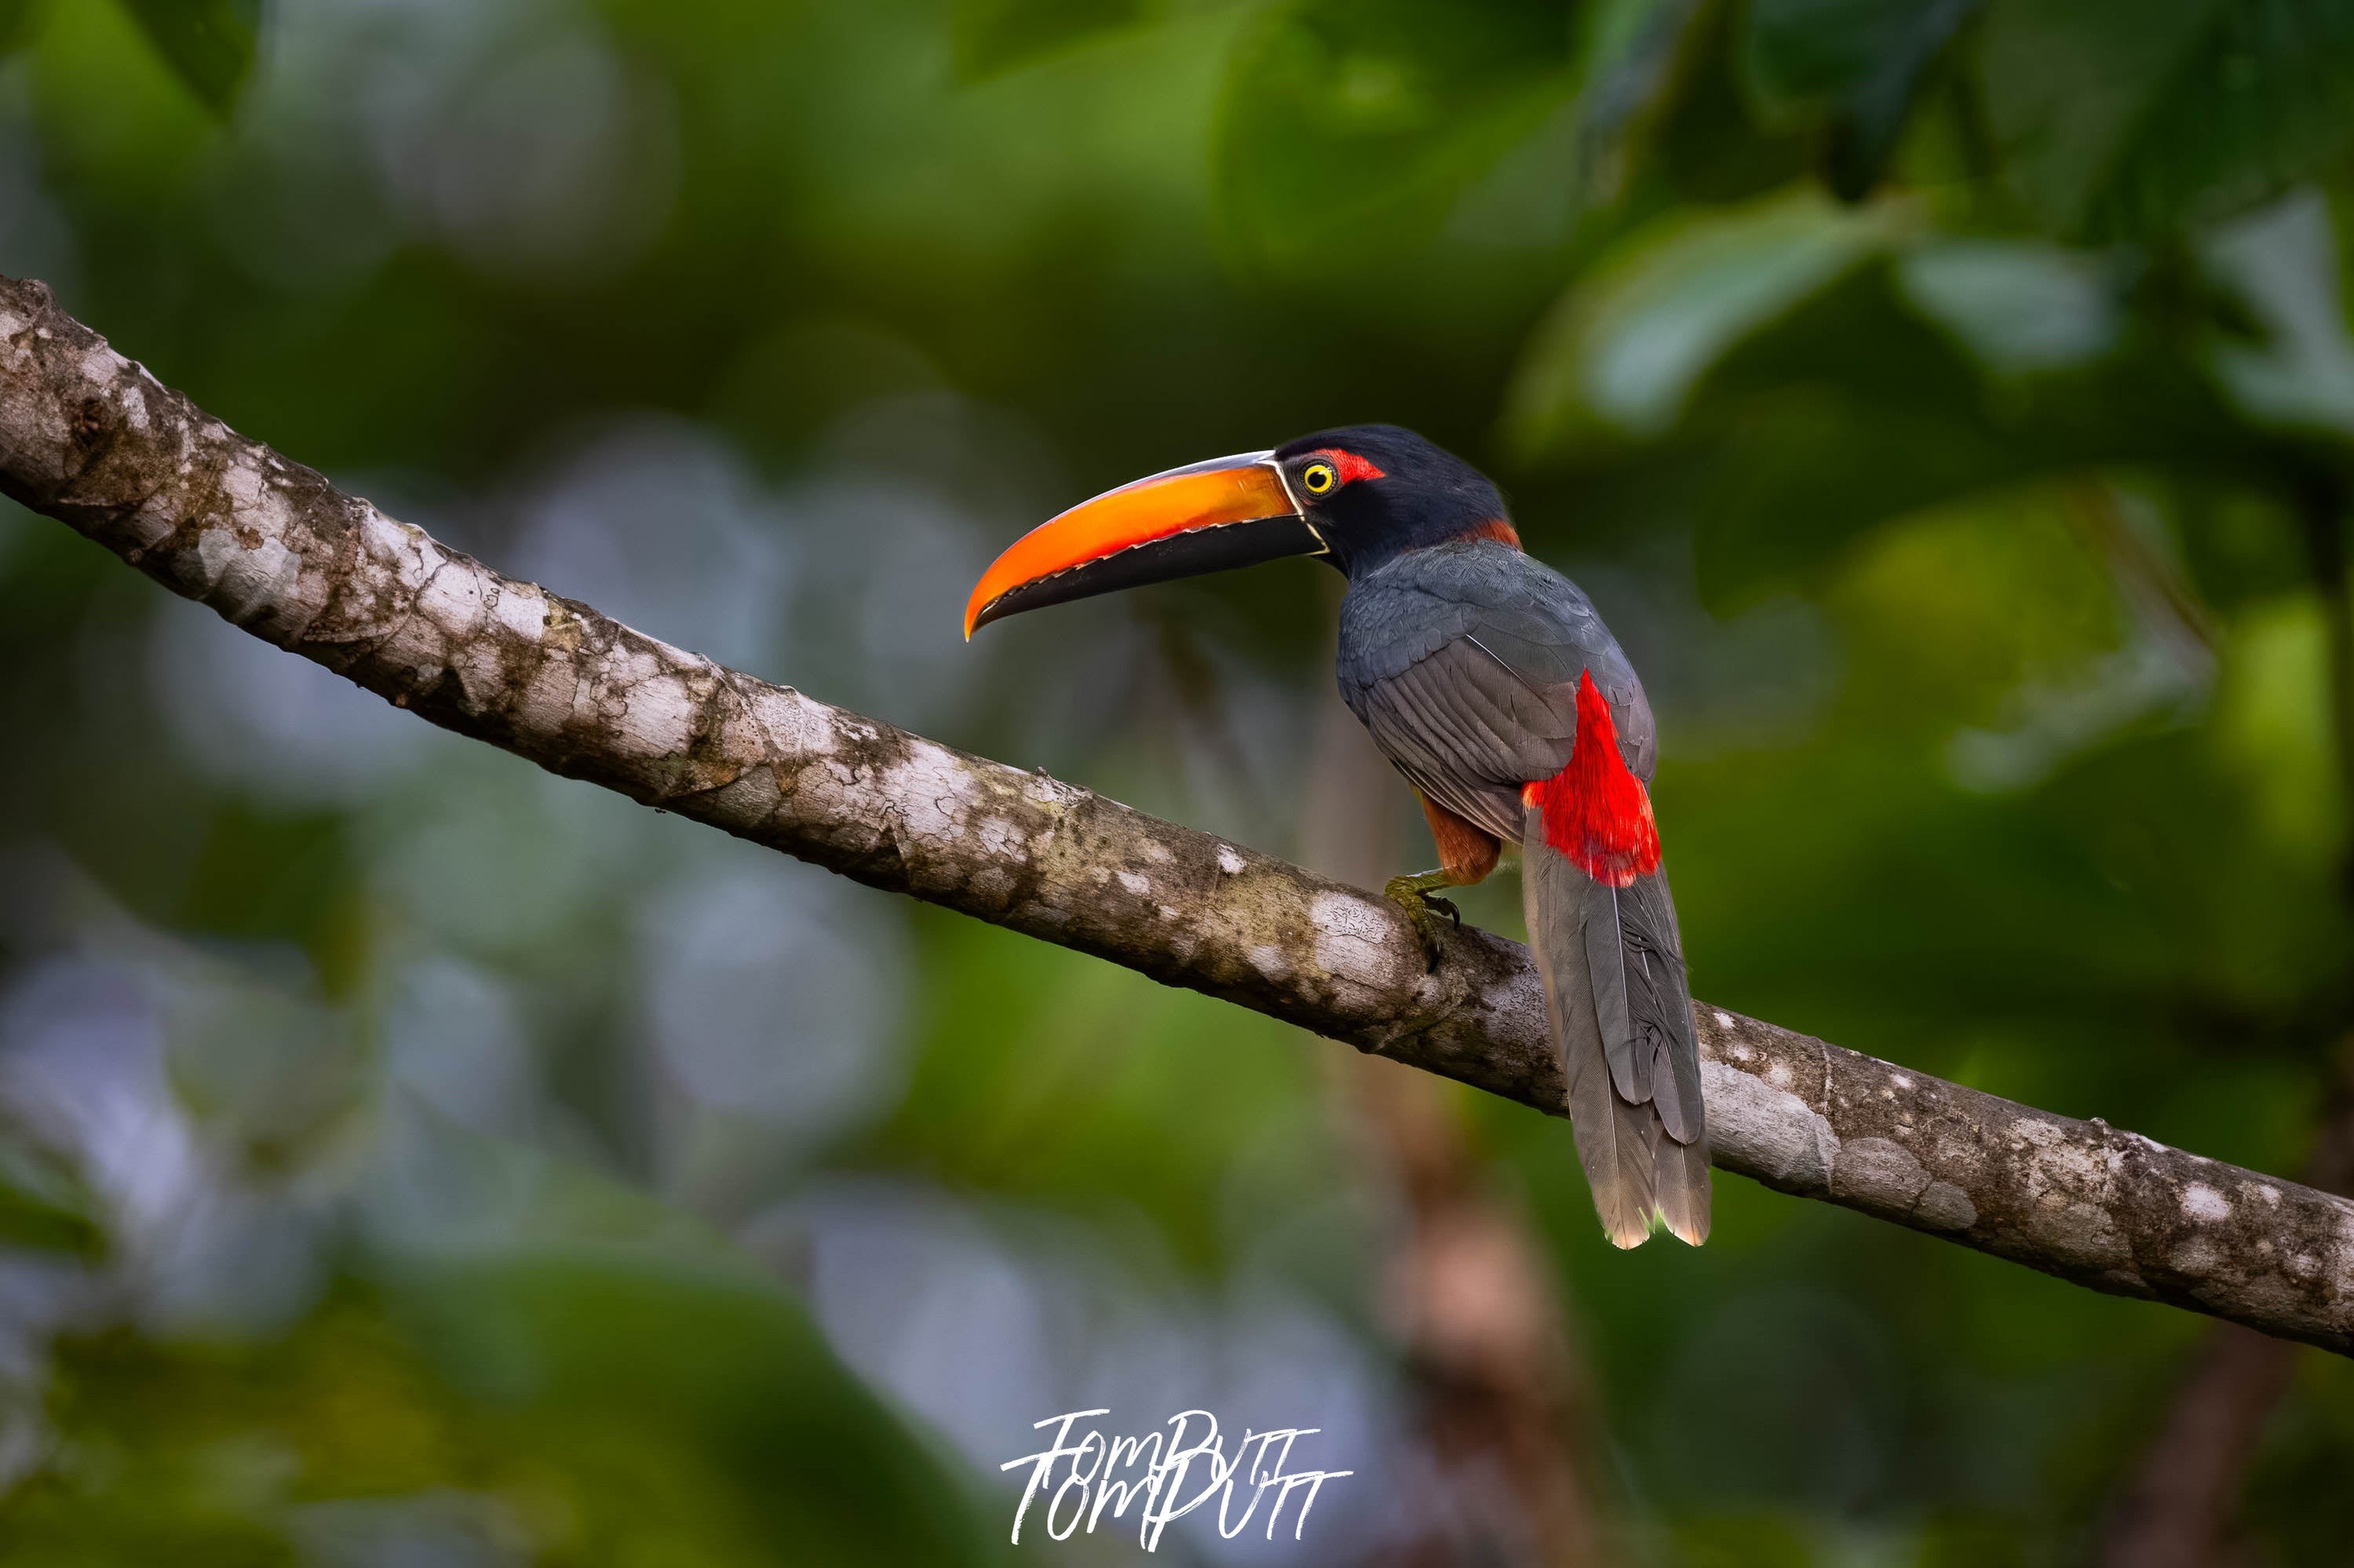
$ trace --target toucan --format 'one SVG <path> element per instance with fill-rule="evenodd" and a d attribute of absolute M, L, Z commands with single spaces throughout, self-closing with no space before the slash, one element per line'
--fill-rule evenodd
<path fill-rule="evenodd" d="M 1654 717 L 1632 664 L 1585 592 L 1523 550 L 1497 487 L 1469 464 L 1412 431 L 1378 423 L 1324 430 L 1278 448 L 1182 466 L 1126 484 L 1064 512 L 1018 539 L 987 569 L 966 606 L 965 632 L 1022 611 L 1163 580 L 1301 555 L 1321 556 L 1348 578 L 1339 617 L 1337 663 L 1341 695 L 1421 800 L 1440 864 L 1386 884 L 1437 966 L 1442 918 L 1460 918 L 1438 889 L 1481 882 L 1509 842 L 1521 850 L 1526 925 L 1545 994 L 1573 1132 L 1606 1234 L 1618 1247 L 1637 1246 L 1659 1225 L 1692 1245 L 1704 1241 L 1710 1223 L 1707 1137 L 1694 1023 L 1680 935 L 1648 788 L 1658 758 Z"/>

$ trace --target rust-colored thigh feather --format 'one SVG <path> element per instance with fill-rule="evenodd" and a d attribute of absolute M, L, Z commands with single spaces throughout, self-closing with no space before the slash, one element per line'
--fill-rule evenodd
<path fill-rule="evenodd" d="M 1495 868 L 1500 853 L 1500 839 L 1417 792 L 1438 853 L 1440 867 L 1453 885 L 1467 885 L 1483 881 Z"/>

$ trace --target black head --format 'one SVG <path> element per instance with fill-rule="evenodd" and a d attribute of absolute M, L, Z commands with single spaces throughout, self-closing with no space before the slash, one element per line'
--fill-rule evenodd
<path fill-rule="evenodd" d="M 1493 483 L 1466 461 L 1407 429 L 1374 424 L 1333 429 L 1299 438 L 1271 454 L 1310 524 L 1327 543 L 1334 565 L 1353 576 L 1382 565 L 1402 552 L 1468 536 L 1511 537 L 1503 500 Z"/>

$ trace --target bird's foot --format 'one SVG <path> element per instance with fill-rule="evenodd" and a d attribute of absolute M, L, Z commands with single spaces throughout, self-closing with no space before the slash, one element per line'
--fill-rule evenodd
<path fill-rule="evenodd" d="M 1458 930 L 1461 926 L 1460 911 L 1451 899 L 1437 895 L 1433 890 L 1451 884 L 1444 872 L 1436 871 L 1412 875 L 1403 875 L 1390 879 L 1384 888 L 1384 895 L 1400 906 L 1412 926 L 1426 959 L 1426 972 L 1437 971 L 1443 948 L 1439 916 L 1445 916 Z"/>

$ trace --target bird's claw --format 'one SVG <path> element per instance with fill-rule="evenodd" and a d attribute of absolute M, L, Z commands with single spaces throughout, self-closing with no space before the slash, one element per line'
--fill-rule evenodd
<path fill-rule="evenodd" d="M 1409 920 L 1426 957 L 1426 973 L 1436 973 L 1444 949 L 1438 917 L 1443 912 L 1459 930 L 1461 922 L 1458 909 L 1451 900 L 1432 894 L 1414 876 L 1401 876 L 1391 879 L 1384 887 L 1384 895 L 1399 906 Z"/>

